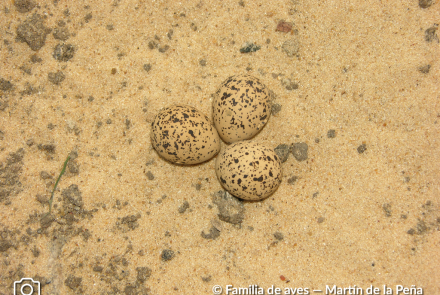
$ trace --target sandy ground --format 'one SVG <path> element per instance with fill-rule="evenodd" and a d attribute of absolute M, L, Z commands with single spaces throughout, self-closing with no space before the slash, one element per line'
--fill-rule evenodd
<path fill-rule="evenodd" d="M 440 294 L 440 79 L 438 30 L 440 1 L 324 1 L 281 0 L 269 1 L 137 1 L 133 0 L 81 1 L 6 0 L 0 6 L 0 233 L 0 294 L 12 294 L 18 280 L 28 277 L 40 282 L 41 294 L 217 294 L 214 285 L 223 288 L 223 294 L 270 294 L 270 288 L 280 288 L 280 294 L 361 294 L 348 287 L 377 287 L 384 295 L 384 284 L 396 294 L 400 285 L 428 295 Z M 300 158 L 291 154 L 283 165 L 283 183 L 271 197 L 259 202 L 241 202 L 223 197 L 214 170 L 215 158 L 201 165 L 186 167 L 173 165 L 160 158 L 150 145 L 150 123 L 160 109 L 175 103 L 192 105 L 211 117 L 212 94 L 226 77 L 244 72 L 256 76 L 274 92 L 274 112 L 265 128 L 253 139 L 272 147 L 302 143 L 309 149 Z M 50 195 L 68 154 L 71 158 L 54 194 L 52 215 L 46 216 Z M 240 53 L 252 44 L 255 52 Z M 284 31 L 275 30 L 282 20 Z"/>

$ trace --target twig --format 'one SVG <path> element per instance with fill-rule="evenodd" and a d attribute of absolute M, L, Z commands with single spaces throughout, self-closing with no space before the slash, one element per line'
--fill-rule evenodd
<path fill-rule="evenodd" d="M 54 193 L 60 180 L 66 169 L 68 161 L 70 160 L 70 155 L 69 155 L 64 163 L 63 167 L 59 176 L 55 184 L 52 192 L 51 197 L 49 201 L 49 212 L 45 214 L 42 218 L 46 217 L 46 216 L 51 214 L 52 205 Z"/>

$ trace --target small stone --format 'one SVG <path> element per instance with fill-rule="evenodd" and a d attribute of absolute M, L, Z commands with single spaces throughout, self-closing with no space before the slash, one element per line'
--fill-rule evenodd
<path fill-rule="evenodd" d="M 189 207 L 189 203 L 188 201 L 184 201 L 182 205 L 178 208 L 178 212 L 181 214 L 185 213 L 185 212 Z"/>
<path fill-rule="evenodd" d="M 291 151 L 293 155 L 297 161 L 304 161 L 308 159 L 308 146 L 306 143 L 302 143 L 302 142 L 300 143 L 296 143 L 292 145 Z"/>
<path fill-rule="evenodd" d="M 136 268 L 137 274 L 137 279 L 136 277 L 137 282 L 141 283 L 142 284 L 147 280 L 149 279 L 152 273 L 152 271 L 150 268 L 146 267 L 138 267 Z"/>
<path fill-rule="evenodd" d="M 3 91 L 7 91 L 11 89 L 13 85 L 11 82 L 6 80 L 2 78 L 0 78 L 0 90 Z"/>
<path fill-rule="evenodd" d="M 296 83 L 291 81 L 290 79 L 286 78 L 281 81 L 282 85 L 286 88 L 285 89 L 290 91 L 291 90 L 295 90 L 299 88 L 299 85 Z"/>
<path fill-rule="evenodd" d="M 149 72 L 150 71 L 152 67 L 151 64 L 145 64 L 144 63 L 143 68 L 146 72 Z"/>
<path fill-rule="evenodd" d="M 281 162 L 284 163 L 288 158 L 290 151 L 291 148 L 290 145 L 284 144 L 279 144 L 274 150 L 275 152 L 278 156 L 279 157 Z"/>
<path fill-rule="evenodd" d="M 289 185 L 293 185 L 299 178 L 297 176 L 293 176 L 291 177 L 287 180 L 287 181 Z"/>
<path fill-rule="evenodd" d="M 174 251 L 173 251 L 169 249 L 166 249 L 162 251 L 161 257 L 162 261 L 168 261 L 172 259 L 173 257 L 174 259 Z"/>
<path fill-rule="evenodd" d="M 38 54 L 33 54 L 31 57 L 31 62 L 34 63 L 38 63 L 42 62 L 42 59 L 41 58 L 36 55 Z"/>
<path fill-rule="evenodd" d="M 330 138 L 335 138 L 336 136 L 336 131 L 332 129 L 330 129 L 327 133 L 327 137 Z"/>
<path fill-rule="evenodd" d="M 206 234 L 203 230 L 201 233 L 202 238 L 207 239 L 211 239 L 213 240 L 219 237 L 220 235 L 220 231 L 214 227 L 212 226 L 210 229 L 208 234 Z"/>
<path fill-rule="evenodd" d="M 285 41 L 282 46 L 282 50 L 290 57 L 296 56 L 298 54 L 299 50 L 299 43 L 297 40 L 293 39 L 288 39 L 290 40 Z"/>
<path fill-rule="evenodd" d="M 12 243 L 10 241 L 6 240 L 0 240 L 0 252 L 4 252 L 8 250 L 11 247 L 13 247 Z"/>
<path fill-rule="evenodd" d="M 167 34 L 168 39 L 170 39 L 171 41 L 174 32 L 173 29 L 170 29 Z"/>
<path fill-rule="evenodd" d="M 428 8 L 433 4 L 433 0 L 419 0 L 419 7 L 424 8 L 422 9 Z"/>
<path fill-rule="evenodd" d="M 233 224 L 241 224 L 244 218 L 244 213 L 245 209 L 242 202 L 238 199 L 225 191 L 219 191 L 214 194 L 212 199 L 214 204 L 217 205 L 219 212 L 218 216 L 220 220 Z"/>
<path fill-rule="evenodd" d="M 81 284 L 82 280 L 82 278 L 80 277 L 74 277 L 73 275 L 69 275 L 65 282 L 64 282 L 66 286 L 73 290 L 75 290 L 79 288 Z"/>
<path fill-rule="evenodd" d="M 439 40 L 439 39 L 436 33 L 436 32 L 438 29 L 438 27 L 436 26 L 435 26 L 428 28 L 425 32 L 425 41 L 430 42 L 437 41 L 438 44 Z"/>
<path fill-rule="evenodd" d="M 286 22 L 282 20 L 278 23 L 276 30 L 277 31 L 287 33 L 291 31 L 293 26 L 293 23 L 289 22 Z"/>
<path fill-rule="evenodd" d="M 276 103 L 272 103 L 271 110 L 271 114 L 274 115 L 278 114 L 281 111 L 282 107 L 280 104 Z"/>
<path fill-rule="evenodd" d="M 23 23 L 18 26 L 16 31 L 18 39 L 26 42 L 33 51 L 36 51 L 42 48 L 45 44 L 46 37 L 51 30 L 44 25 L 44 20 L 42 16 L 38 14 L 33 14 L 32 16 L 27 18 Z"/>
<path fill-rule="evenodd" d="M 64 73 L 61 71 L 59 71 L 55 73 L 54 72 L 50 72 L 48 75 L 48 80 L 52 83 L 56 85 L 59 85 L 63 80 L 64 82 L 65 77 Z"/>
<path fill-rule="evenodd" d="M 261 49 L 261 47 L 251 42 L 246 42 L 242 47 L 240 50 L 241 53 L 246 53 L 255 52 Z"/>
<path fill-rule="evenodd" d="M 74 55 L 75 49 L 73 45 L 69 44 L 59 43 L 55 48 L 53 54 L 53 56 L 56 60 L 65 62 L 71 59 Z"/>
<path fill-rule="evenodd" d="M 150 42 L 149 40 L 148 46 L 151 50 L 158 47 L 158 43 L 153 40 L 151 40 Z"/>
<path fill-rule="evenodd" d="M 387 203 L 385 204 L 383 204 L 382 208 L 384 212 L 386 217 L 391 217 L 392 213 L 391 206 L 391 204 Z"/>
<path fill-rule="evenodd" d="M 210 275 L 206 277 L 201 277 L 202 281 L 205 282 L 210 282 L 212 280 L 212 276 Z"/>
<path fill-rule="evenodd" d="M 32 0 L 15 0 L 13 2 L 18 12 L 22 13 L 26 13 L 32 10 L 36 5 Z"/>
<path fill-rule="evenodd" d="M 84 18 L 84 21 L 87 23 L 91 20 L 93 16 L 92 17 L 92 13 L 88 13 Z"/>
<path fill-rule="evenodd" d="M 148 171 L 146 174 L 146 175 L 149 181 L 150 180 L 154 180 L 155 178 L 151 171 Z"/>
<path fill-rule="evenodd" d="M 326 220 L 325 219 L 324 217 L 320 217 L 317 219 L 317 223 L 322 223 Z"/>
<path fill-rule="evenodd" d="M 280 232 L 275 232 L 274 235 L 275 239 L 279 241 L 283 240 L 284 239 L 284 235 Z"/>
<path fill-rule="evenodd" d="M 48 204 L 49 200 L 47 197 L 39 194 L 36 195 L 36 200 L 41 204 L 43 205 Z"/>
<path fill-rule="evenodd" d="M 60 26 L 55 28 L 53 34 L 54 38 L 63 41 L 65 41 L 70 38 L 70 34 L 67 28 L 65 27 L 60 27 Z"/>
<path fill-rule="evenodd" d="M 358 153 L 360 154 L 364 153 L 367 149 L 366 144 L 364 144 L 360 145 L 357 149 Z"/>
<path fill-rule="evenodd" d="M 50 227 L 50 226 L 54 220 L 55 220 L 53 216 L 49 214 L 45 215 L 40 221 L 40 225 L 42 229 L 44 229 Z"/>
<path fill-rule="evenodd" d="M 204 67 L 205 66 L 207 65 L 207 61 L 204 59 L 203 59 L 199 61 L 199 64 Z"/>
<path fill-rule="evenodd" d="M 166 45 L 162 47 L 159 47 L 159 52 L 164 53 L 165 52 L 170 48 L 169 45 Z"/>
<path fill-rule="evenodd" d="M 428 65 L 423 66 L 419 68 L 419 71 L 424 74 L 428 74 L 430 70 L 431 66 L 431 65 L 428 64 Z"/>
<path fill-rule="evenodd" d="M 34 257 L 38 257 L 39 256 L 41 252 L 40 251 L 36 246 L 35 244 L 34 247 L 31 251 Z"/>

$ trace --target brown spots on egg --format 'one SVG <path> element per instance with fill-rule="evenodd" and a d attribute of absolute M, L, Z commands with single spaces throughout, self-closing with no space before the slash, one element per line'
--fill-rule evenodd
<path fill-rule="evenodd" d="M 280 184 L 282 179 L 281 164 L 279 159 L 274 150 L 263 145 L 247 141 L 240 141 L 229 146 L 224 151 L 220 153 L 216 160 L 216 174 L 222 185 L 228 192 L 237 197 L 247 200 L 260 200 L 269 196 L 277 189 Z"/>
<path fill-rule="evenodd" d="M 270 95 L 269 89 L 258 79 L 249 75 L 245 74 L 230 77 L 224 81 L 214 95 L 213 106 L 213 117 L 215 126 L 221 138 L 228 143 L 249 139 L 256 135 L 265 125 L 269 119 L 271 110 Z"/>
<path fill-rule="evenodd" d="M 196 164 L 204 162 L 210 159 L 218 153 L 220 149 L 220 139 L 216 130 L 207 117 L 196 109 L 190 106 L 174 105 L 161 110 L 156 116 L 152 124 L 151 140 L 153 146 L 160 156 L 171 162 L 178 164 Z"/>

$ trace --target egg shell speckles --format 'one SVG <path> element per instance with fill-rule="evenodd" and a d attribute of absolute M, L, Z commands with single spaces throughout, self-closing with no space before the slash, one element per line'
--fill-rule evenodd
<path fill-rule="evenodd" d="M 220 151 L 220 139 L 216 130 L 207 117 L 196 109 L 190 106 L 174 105 L 161 110 L 156 116 L 152 124 L 151 140 L 153 146 L 160 156 L 171 162 L 178 164 L 196 164 L 204 162 L 210 159 Z"/>
<path fill-rule="evenodd" d="M 261 200 L 271 195 L 277 189 L 281 182 L 282 176 L 281 164 L 279 159 L 274 150 L 263 145 L 247 141 L 242 141 L 232 144 L 220 153 L 216 160 L 216 171 L 217 177 L 224 188 L 233 195 L 242 199 L 249 200 Z"/>
<path fill-rule="evenodd" d="M 213 117 L 215 126 L 221 138 L 227 143 L 231 143 L 252 138 L 262 129 L 269 119 L 271 110 L 271 97 L 269 89 L 258 79 L 249 75 L 236 75 L 225 80 L 214 95 L 213 106 Z"/>

